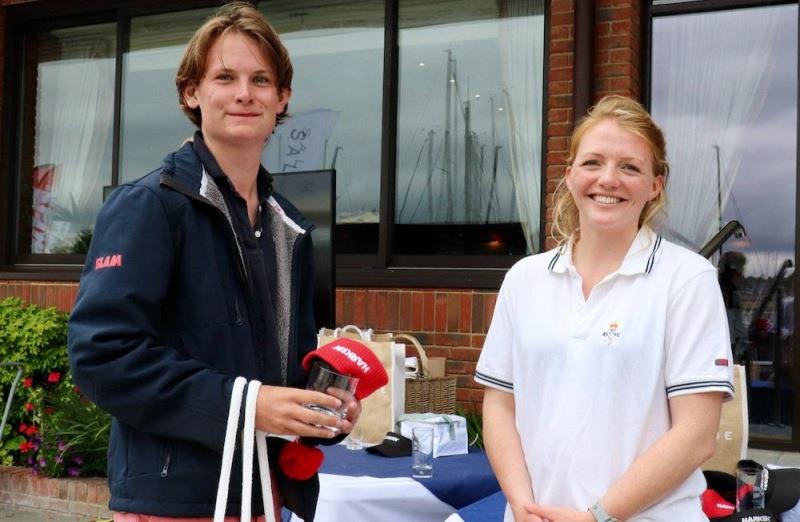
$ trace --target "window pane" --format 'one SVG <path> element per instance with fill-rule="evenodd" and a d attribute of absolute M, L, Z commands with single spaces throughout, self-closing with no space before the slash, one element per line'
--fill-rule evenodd
<path fill-rule="evenodd" d="M 83 27 L 36 32 L 26 35 L 22 120 L 23 135 L 19 201 L 18 254 L 71 253 L 85 253 L 102 196 L 102 186 L 110 184 L 112 151 L 116 24 L 102 24 Z"/>
<path fill-rule="evenodd" d="M 180 109 L 174 81 L 178 65 L 189 40 L 196 30 L 215 9 L 201 9 L 182 12 L 132 18 L 129 51 L 123 54 L 123 89 L 120 178 L 121 183 L 136 180 L 159 166 L 164 156 L 178 148 L 184 140 L 194 133 L 195 127 Z"/>
<path fill-rule="evenodd" d="M 792 431 L 792 377 L 799 369 L 792 368 L 794 291 L 791 271 L 780 271 L 785 261 L 795 262 L 796 186 L 798 9 L 797 4 L 654 18 L 653 23 L 652 114 L 666 132 L 672 171 L 667 186 L 669 205 L 664 234 L 697 250 L 726 222 L 735 218 L 744 225 L 748 236 L 727 241 L 719 263 L 721 289 L 727 306 L 735 358 L 750 365 L 749 385 L 751 434 L 790 440 Z M 782 281 L 773 284 L 780 273 Z"/>
<path fill-rule="evenodd" d="M 380 185 L 380 160 L 381 152 L 384 28 L 384 2 L 366 0 L 356 1 L 331 1 L 305 0 L 292 2 L 260 2 L 259 6 L 279 33 L 291 56 L 294 68 L 293 91 L 289 107 L 292 117 L 276 129 L 264 155 L 264 165 L 272 172 L 286 172 L 332 168 L 336 169 L 337 212 L 336 253 L 377 253 Z"/>
<path fill-rule="evenodd" d="M 435 3 L 409 0 L 400 2 L 400 73 L 394 254 L 524 254 L 539 247 L 544 20 L 542 0 L 477 1 L 453 0 Z"/>

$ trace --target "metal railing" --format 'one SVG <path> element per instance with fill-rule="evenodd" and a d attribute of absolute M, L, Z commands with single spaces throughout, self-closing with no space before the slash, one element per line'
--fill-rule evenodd
<path fill-rule="evenodd" d="M 22 363 L 16 362 L 0 362 L 0 367 L 16 367 L 17 369 L 16 375 L 11 385 L 8 395 L 6 399 L 6 403 L 2 419 L 0 423 L 0 441 L 2 443 L 5 426 L 7 422 L 16 388 L 23 373 L 23 367 Z"/>
<path fill-rule="evenodd" d="M 709 258 L 714 252 L 718 250 L 723 243 L 732 236 L 736 234 L 746 235 L 746 232 L 742 224 L 736 220 L 732 220 L 719 230 L 698 252 L 702 256 Z"/>

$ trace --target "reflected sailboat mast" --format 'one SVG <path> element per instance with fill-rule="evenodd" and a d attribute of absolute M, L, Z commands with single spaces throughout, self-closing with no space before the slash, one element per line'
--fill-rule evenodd
<path fill-rule="evenodd" d="M 452 223 L 453 219 L 453 199 L 451 173 L 452 160 L 450 143 L 451 135 L 451 91 L 454 80 L 453 75 L 453 66 L 452 49 L 447 49 L 447 65 L 446 86 L 445 109 L 444 153 L 443 159 L 446 188 L 445 222 Z"/>

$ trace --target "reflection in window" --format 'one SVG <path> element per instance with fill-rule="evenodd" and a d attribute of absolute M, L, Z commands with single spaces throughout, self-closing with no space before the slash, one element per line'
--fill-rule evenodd
<path fill-rule="evenodd" d="M 798 6 L 790 5 L 660 17 L 653 19 L 653 42 L 652 113 L 666 133 L 672 170 L 667 186 L 668 216 L 663 231 L 669 237 L 697 250 L 726 222 L 735 218 L 744 225 L 748 236 L 728 240 L 718 261 L 720 283 L 728 312 L 734 356 L 749 365 L 751 432 L 766 437 L 791 438 L 791 385 L 793 341 L 793 271 L 784 265 L 795 262 L 797 107 L 797 68 Z"/>
<path fill-rule="evenodd" d="M 452 0 L 433 5 L 423 0 L 400 1 L 400 75 L 397 158 L 395 252 L 401 254 L 522 254 L 535 251 L 539 246 L 543 64 L 543 2 L 534 0 L 465 2 Z"/>
<path fill-rule="evenodd" d="M 164 156 L 178 148 L 184 140 L 194 133 L 195 127 L 180 109 L 174 81 L 178 65 L 189 40 L 199 26 L 213 13 L 214 9 L 196 10 L 133 18 L 131 22 L 129 51 L 123 54 L 123 92 L 121 144 L 120 183 L 136 180 L 159 166 Z"/>
<path fill-rule="evenodd" d="M 22 123 L 24 132 L 20 190 L 18 252 L 23 254 L 66 253 L 86 253 L 94 221 L 102 200 L 102 186 L 110 183 L 111 163 L 116 32 L 114 23 L 39 32 L 25 35 L 25 61 Z"/>
<path fill-rule="evenodd" d="M 305 0 L 292 2 L 260 2 L 259 6 L 279 33 L 290 54 L 294 68 L 293 91 L 289 107 L 291 117 L 277 128 L 265 152 L 263 165 L 272 172 L 288 172 L 332 168 L 336 169 L 337 253 L 369 253 L 377 251 L 379 210 L 382 119 L 384 16 L 383 2 L 368 0 L 320 2 Z"/>

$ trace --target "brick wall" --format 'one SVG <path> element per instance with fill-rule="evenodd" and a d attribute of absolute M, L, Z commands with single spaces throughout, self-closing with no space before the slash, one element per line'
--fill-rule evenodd
<path fill-rule="evenodd" d="M 55 307 L 62 311 L 69 312 L 74 304 L 77 295 L 78 283 L 37 282 L 18 280 L 16 281 L 0 281 L 0 300 L 13 296 L 21 298 L 24 302 L 34 304 L 41 307 Z"/>
<path fill-rule="evenodd" d="M 548 59 L 547 82 L 547 107 L 546 134 L 547 138 L 545 155 L 546 173 L 546 189 L 545 208 L 546 231 L 545 249 L 554 248 L 555 243 L 551 236 L 553 199 L 553 195 L 564 174 L 568 152 L 568 140 L 574 123 L 573 105 L 574 85 L 572 80 L 574 65 L 574 0 L 550 0 L 550 29 L 551 33 Z"/>
<path fill-rule="evenodd" d="M 638 98 L 641 92 L 640 75 L 641 4 L 640 0 L 597 0 L 595 15 L 595 66 L 594 70 L 595 82 L 594 88 L 596 101 L 606 94 L 615 93 Z"/>
<path fill-rule="evenodd" d="M 457 407 L 465 411 L 476 411 L 482 401 L 482 386 L 477 385 L 472 378 L 492 315 L 497 296 L 496 292 L 464 290 L 383 288 L 338 288 L 336 294 L 336 326 L 351 324 L 361 327 L 370 327 L 379 332 L 412 333 L 422 344 L 428 356 L 447 357 L 446 373 L 458 376 L 456 399 Z"/>
<path fill-rule="evenodd" d="M 30 468 L 0 466 L 0 503 L 41 510 L 85 516 L 92 520 L 112 518 L 107 506 L 109 494 L 105 478 L 55 479 L 33 475 Z"/>

